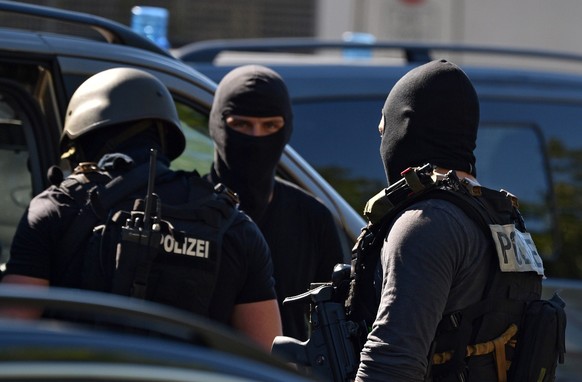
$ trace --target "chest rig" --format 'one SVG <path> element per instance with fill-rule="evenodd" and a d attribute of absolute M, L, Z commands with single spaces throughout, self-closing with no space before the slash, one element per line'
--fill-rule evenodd
<path fill-rule="evenodd" d="M 398 214 L 413 204 L 426 199 L 442 199 L 450 202 L 462 209 L 470 218 L 478 224 L 489 239 L 491 256 L 487 284 L 478 303 L 458 311 L 445 314 L 440 322 L 428 356 L 427 381 L 469 381 L 469 372 L 480 374 L 479 367 L 494 368 L 500 382 L 506 379 L 506 374 L 515 344 L 516 333 L 527 302 L 540 299 L 543 265 L 518 209 L 518 199 L 508 192 L 488 189 L 469 179 L 459 179 L 453 171 L 443 175 L 435 173 L 433 165 L 426 165 L 405 170 L 400 181 L 383 190 L 368 201 L 364 211 L 369 223 L 363 229 L 353 249 L 351 273 L 346 302 L 346 313 L 348 320 L 359 323 L 361 328 L 360 340 L 362 344 L 376 316 L 378 306 L 381 277 L 378 272 L 379 258 L 389 227 Z"/>
<path fill-rule="evenodd" d="M 214 187 L 194 173 L 182 175 L 187 176 L 188 198 L 181 204 L 165 204 L 149 187 L 155 183 L 171 182 L 179 177 L 162 163 L 155 161 L 140 165 L 114 176 L 93 164 L 81 164 L 73 174 L 60 183 L 59 188 L 69 196 L 80 210 L 62 241 L 62 249 L 70 256 L 83 256 L 83 288 L 126 295 L 150 300 L 178 307 L 198 314 L 207 315 L 217 280 L 221 256 L 223 236 L 236 217 L 238 197 L 221 185 Z M 136 197 L 148 187 L 146 197 Z"/>

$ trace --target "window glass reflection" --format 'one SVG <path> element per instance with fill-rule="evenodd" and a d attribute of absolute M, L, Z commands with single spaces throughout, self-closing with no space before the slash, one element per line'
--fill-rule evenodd
<path fill-rule="evenodd" d="M 208 134 L 208 117 L 199 111 L 187 105 L 180 103 L 176 103 L 178 112 L 182 125 L 183 131 L 186 137 L 186 148 L 183 154 L 178 158 L 172 162 L 172 169 L 189 171 L 196 170 L 202 175 L 208 173 L 213 159 L 213 143 Z"/>

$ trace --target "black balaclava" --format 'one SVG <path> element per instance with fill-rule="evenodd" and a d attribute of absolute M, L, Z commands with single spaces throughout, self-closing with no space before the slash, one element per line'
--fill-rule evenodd
<path fill-rule="evenodd" d="M 391 185 L 401 178 L 400 173 L 408 167 L 419 166 L 428 163 L 447 169 L 464 171 L 476 176 L 474 149 L 476 145 L 476 141 L 479 118 L 479 102 L 475 89 L 466 74 L 456 65 L 445 60 L 435 60 L 411 70 L 398 81 L 389 93 L 382 111 L 382 119 L 380 124 L 384 126 L 380 151 L 388 181 Z"/>
<path fill-rule="evenodd" d="M 219 82 L 209 120 L 210 134 L 215 143 L 215 157 L 210 176 L 213 183 L 221 182 L 238 193 L 241 203 L 241 208 L 257 222 L 266 210 L 274 185 L 275 169 L 286 144 L 289 140 L 292 132 L 292 116 L 291 105 L 286 85 L 280 76 L 269 68 L 257 65 L 246 65 L 232 70 Z M 285 123 L 284 127 L 275 133 L 267 136 L 257 137 L 244 134 L 236 131 L 227 126 L 226 119 L 229 115 L 235 115 L 257 117 L 266 117 L 283 116 Z"/>
<path fill-rule="evenodd" d="M 72 167 L 76 166 L 80 162 L 97 162 L 101 159 L 103 155 L 110 153 L 122 153 L 131 156 L 135 163 L 146 163 L 149 159 L 150 153 L 150 149 L 157 149 L 157 159 L 169 165 L 169 161 L 167 158 L 162 142 L 161 124 L 154 120 L 145 120 L 140 121 L 117 124 L 90 132 L 76 139 L 75 144 L 77 152 L 71 160 Z"/>

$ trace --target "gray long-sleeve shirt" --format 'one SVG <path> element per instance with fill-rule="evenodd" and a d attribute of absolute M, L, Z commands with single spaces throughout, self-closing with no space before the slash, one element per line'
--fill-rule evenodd
<path fill-rule="evenodd" d="M 485 233 L 458 207 L 444 200 L 431 199 L 419 202 L 408 208 L 394 221 L 383 247 L 381 257 L 383 276 L 380 307 L 371 332 L 361 354 L 361 361 L 356 378 L 358 382 L 383 381 L 423 381 L 427 366 L 427 356 L 439 322 L 444 314 L 466 307 L 481 298 L 488 274 L 491 255 Z"/>

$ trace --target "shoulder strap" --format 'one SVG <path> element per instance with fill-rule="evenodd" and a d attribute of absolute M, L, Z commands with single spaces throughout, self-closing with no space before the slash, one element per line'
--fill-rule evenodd
<path fill-rule="evenodd" d="M 363 228 L 352 250 L 352 287 L 359 290 L 352 290 L 346 302 L 347 312 L 351 319 L 356 321 L 365 320 L 370 327 L 375 317 L 378 300 L 373 281 L 377 278 L 375 274 L 383 242 L 390 224 L 398 214 L 416 202 L 429 199 L 441 199 L 451 202 L 460 208 L 483 229 L 487 237 L 491 237 L 489 230 L 489 224 L 494 222 L 493 214 L 489 211 L 485 201 L 478 201 L 476 197 L 467 194 L 462 190 L 454 191 L 433 187 L 429 187 L 419 192 L 409 196 L 395 205 L 381 218 Z"/>
<path fill-rule="evenodd" d="M 212 240 L 216 242 L 215 256 L 212 261 L 212 266 L 204 269 L 204 279 L 206 283 L 204 289 L 204 295 L 212 297 L 217 284 L 219 271 L 222 255 L 224 234 L 232 226 L 239 212 L 237 207 L 238 199 L 232 198 L 231 194 L 227 188 L 218 186 L 213 189 L 209 182 L 203 181 L 202 185 L 197 181 L 201 178 L 193 176 L 189 178 L 190 187 L 188 201 L 184 204 L 179 206 L 162 204 L 161 208 L 164 212 L 164 218 L 169 220 L 163 220 L 166 226 L 173 226 L 172 220 L 200 221 L 199 223 L 212 230 Z M 148 256 L 139 256 L 137 260 L 132 262 L 132 267 L 135 271 L 132 276 L 128 277 L 133 272 L 126 272 L 117 279 L 126 286 L 123 290 L 128 289 L 128 279 L 133 286 L 133 291 L 139 291 L 139 294 L 133 294 L 134 297 L 145 298 L 147 286 L 150 276 L 150 271 L 157 254 L 157 248 L 151 248 Z M 182 308 L 186 308 L 193 304 L 197 304 L 198 308 L 206 305 L 202 302 L 211 300 L 196 298 L 200 291 L 192 289 L 183 291 L 182 299 L 187 302 Z M 191 231 L 181 231 L 171 230 L 171 235 L 201 234 L 201 232 Z M 140 199 L 134 208 L 142 209 L 144 201 Z M 208 191 L 206 195 L 198 191 L 201 187 Z M 139 249 L 140 255 L 144 254 L 145 250 Z M 208 314 L 204 309 L 197 312 Z M 125 240 L 122 244 L 122 249 L 124 248 Z M 196 275 L 188 271 L 190 275 Z"/>
<path fill-rule="evenodd" d="M 377 278 L 376 271 L 383 242 L 390 224 L 398 214 L 414 203 L 428 199 L 441 199 L 451 202 L 463 210 L 471 219 L 477 223 L 492 241 L 489 224 L 508 224 L 516 220 L 523 229 L 525 228 L 517 207 L 516 198 L 506 192 L 498 192 L 459 180 L 452 171 L 442 180 L 437 180 L 432 173 L 432 166 L 426 165 L 403 172 L 403 179 L 387 189 L 383 190 L 369 201 L 364 212 L 370 222 L 362 231 L 352 251 L 352 272 L 350 290 L 346 300 L 346 312 L 349 319 L 365 325 L 369 328 L 375 318 L 379 300 L 374 283 Z M 468 315 L 477 316 L 490 309 L 492 304 L 484 302 L 472 308 Z M 490 276 L 484 297 L 488 295 L 489 290 L 494 281 L 493 271 Z M 459 347 L 458 358 L 463 362 L 465 345 Z M 468 342 L 474 332 L 471 324 L 465 334 Z"/>
<path fill-rule="evenodd" d="M 61 241 L 61 249 L 74 254 L 86 240 L 97 223 L 105 218 L 109 211 L 113 206 L 137 191 L 145 187 L 148 181 L 149 163 L 146 162 L 137 166 L 129 171 L 112 179 L 108 182 L 104 184 L 91 185 L 89 189 L 83 187 L 80 193 L 74 193 L 72 196 L 85 199 L 78 201 L 82 206 L 80 211 L 71 224 L 71 228 L 66 232 Z M 156 162 L 156 173 L 158 178 L 172 171 L 161 162 Z"/>
<path fill-rule="evenodd" d="M 484 318 L 487 313 L 498 312 L 512 316 L 520 316 L 524 310 L 525 304 L 524 302 L 496 296 L 493 287 L 502 281 L 502 274 L 498 269 L 499 267 L 497 257 L 493 256 L 490 262 L 488 277 L 481 299 L 476 303 L 456 312 L 443 316 L 436 333 L 454 333 L 455 343 L 451 359 L 444 365 L 440 365 L 439 375 L 449 377 L 456 381 L 466 374 L 466 363 L 465 352 L 469 344 L 474 343 L 481 329 Z M 430 196 L 448 200 L 463 210 L 471 219 L 479 224 L 484 231 L 493 248 L 495 247 L 489 225 L 494 224 L 502 225 L 513 224 L 520 230 L 525 232 L 525 225 L 517 207 L 517 198 L 505 191 L 496 191 L 484 188 L 479 188 L 478 195 L 472 195 L 468 192 L 435 192 Z M 432 358 L 432 354 L 429 354 L 429 362 Z"/>

